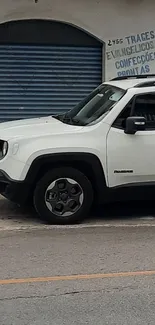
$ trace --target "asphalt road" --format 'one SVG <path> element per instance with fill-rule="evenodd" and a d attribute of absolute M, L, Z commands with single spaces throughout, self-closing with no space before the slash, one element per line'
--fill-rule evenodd
<path fill-rule="evenodd" d="M 107 226 L 103 225 L 87 227 L 49 229 L 0 231 L 0 325 L 71 325 L 75 324 L 80 325 L 106 325 L 154 325 L 155 321 L 155 225 L 152 221 L 145 223 L 139 220 L 132 223 L 124 222 L 124 225 L 111 223 Z"/>

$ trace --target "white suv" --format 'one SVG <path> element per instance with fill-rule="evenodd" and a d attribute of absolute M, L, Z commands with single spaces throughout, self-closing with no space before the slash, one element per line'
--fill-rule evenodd
<path fill-rule="evenodd" d="M 67 113 L 53 116 L 8 122 L 0 124 L 0 193 L 11 200 L 21 204 L 32 201 L 38 214 L 48 222 L 65 224 L 82 220 L 88 214 L 93 202 L 100 203 L 117 200 L 146 199 L 151 199 L 155 197 L 155 75 L 146 75 L 133 77 L 120 77 L 104 83 L 97 88 L 77 106 Z"/>

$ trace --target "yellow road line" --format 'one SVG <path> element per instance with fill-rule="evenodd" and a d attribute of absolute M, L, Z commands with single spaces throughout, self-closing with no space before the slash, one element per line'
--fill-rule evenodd
<path fill-rule="evenodd" d="M 44 277 L 29 278 L 5 279 L 1 279 L 0 281 L 0 285 L 15 284 L 28 283 L 47 282 L 61 281 L 80 280 L 100 279 L 109 278 L 125 277 L 140 276 L 151 276 L 155 275 L 155 270 L 151 270 L 153 271 L 135 271 L 111 273 L 91 274 L 87 274 L 67 275 L 62 276 Z"/>

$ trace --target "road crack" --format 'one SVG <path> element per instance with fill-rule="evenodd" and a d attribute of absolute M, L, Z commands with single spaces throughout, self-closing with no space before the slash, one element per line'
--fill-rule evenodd
<path fill-rule="evenodd" d="M 55 297 L 67 296 L 71 295 L 72 296 L 80 294 L 91 293 L 101 293 L 106 294 L 104 293 L 109 293 L 113 290 L 122 291 L 127 289 L 136 290 L 139 288 L 136 286 L 126 286 L 124 287 L 113 287 L 109 289 L 106 288 L 97 290 L 83 290 L 66 292 L 62 293 L 47 295 L 38 295 L 22 296 L 10 297 L 0 298 L 0 302 L 4 301 L 8 301 L 22 299 L 39 299 Z"/>
<path fill-rule="evenodd" d="M 74 291 L 57 294 L 45 295 L 36 295 L 24 296 L 8 297 L 0 298 L 0 302 L 4 301 L 8 301 L 22 299 L 38 299 L 47 298 L 63 296 L 74 295 L 78 294 L 93 293 L 103 292 L 107 291 L 105 292 L 109 292 L 112 290 L 105 290 L 101 289 L 103 290 L 90 290 L 78 291 Z"/>

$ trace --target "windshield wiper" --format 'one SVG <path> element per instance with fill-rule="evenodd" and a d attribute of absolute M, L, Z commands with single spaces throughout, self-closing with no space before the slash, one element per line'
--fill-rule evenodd
<path fill-rule="evenodd" d="M 53 115 L 53 117 L 59 120 L 64 123 L 68 123 L 72 125 L 84 125 L 80 120 L 74 119 L 76 118 L 69 116 L 66 112 L 65 114 L 59 115 Z"/>
<path fill-rule="evenodd" d="M 82 126 L 85 125 L 83 122 L 77 119 L 68 116 L 64 118 L 63 121 L 64 122 L 68 122 L 72 125 L 78 125 Z"/>
<path fill-rule="evenodd" d="M 62 115 L 52 115 L 53 118 L 60 120 L 61 116 Z"/>
<path fill-rule="evenodd" d="M 62 115 L 60 120 L 64 123 L 68 123 L 72 125 L 76 125 L 80 124 L 80 121 L 75 119 L 76 118 L 69 116 L 67 113 L 65 114 L 63 116 Z"/>

